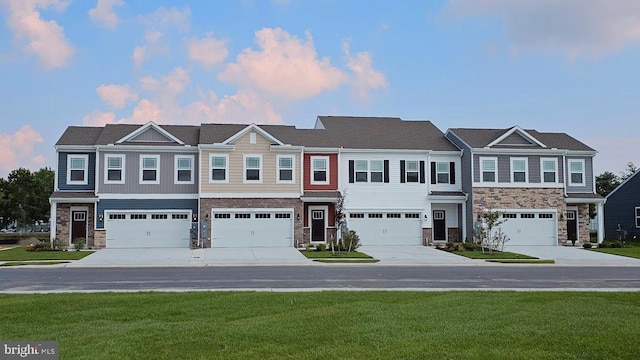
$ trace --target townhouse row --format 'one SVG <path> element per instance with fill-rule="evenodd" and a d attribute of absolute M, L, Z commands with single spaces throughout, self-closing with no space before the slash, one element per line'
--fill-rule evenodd
<path fill-rule="evenodd" d="M 603 201 L 595 192 L 592 164 L 596 151 L 565 133 L 544 133 L 515 126 L 507 129 L 449 129 L 445 134 L 428 121 L 407 121 L 389 118 L 320 116 L 312 130 L 280 125 L 203 124 L 199 126 L 160 125 L 150 122 L 145 125 L 110 124 L 103 127 L 69 127 L 56 144 L 57 158 L 55 191 L 51 196 L 52 238 L 70 243 L 79 237 L 95 248 L 158 247 L 221 247 L 288 246 L 331 242 L 339 232 L 336 228 L 336 205 L 342 202 L 346 228 L 356 230 L 365 245 L 425 245 L 443 241 L 472 241 L 475 225 L 483 211 L 500 210 L 507 221 L 501 226 L 513 245 L 557 245 L 570 240 L 589 241 L 589 204 L 595 204 L 601 215 Z"/>

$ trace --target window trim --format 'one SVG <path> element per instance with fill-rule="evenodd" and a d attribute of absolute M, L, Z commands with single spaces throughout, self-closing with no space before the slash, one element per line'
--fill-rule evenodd
<path fill-rule="evenodd" d="M 497 183 L 498 181 L 498 158 L 496 157 L 479 157 L 480 182 L 485 183 Z M 486 160 L 489 161 L 493 161 L 494 165 L 494 170 L 492 171 L 484 170 L 483 166 L 483 162 Z M 494 180 L 492 181 L 486 181 L 484 178 L 484 172 L 493 172 L 494 176 Z"/>
<path fill-rule="evenodd" d="M 528 158 L 524 157 L 511 157 L 510 160 L 510 173 L 511 183 L 518 184 L 529 183 Z M 524 174 L 525 178 L 523 182 L 518 181 L 518 182 L 514 181 L 514 162 L 517 161 L 524 161 Z"/>
<path fill-rule="evenodd" d="M 243 183 L 254 184 L 263 182 L 263 159 L 262 154 L 243 154 Z M 247 162 L 247 158 L 258 158 L 259 160 L 258 175 L 258 180 L 248 180 L 247 177 L 247 169 L 248 171 L 246 160 Z"/>
<path fill-rule="evenodd" d="M 194 184 L 195 176 L 195 155 L 186 155 L 176 154 L 174 157 L 174 184 Z M 178 175 L 179 168 L 178 167 L 179 163 L 179 159 L 183 159 L 181 158 L 186 158 L 190 159 L 191 166 L 190 167 L 191 177 L 190 181 L 180 181 Z"/>
<path fill-rule="evenodd" d="M 67 154 L 67 185 L 88 185 L 88 180 L 89 158 L 89 154 Z M 76 180 L 71 180 L 71 165 L 72 159 L 84 159 L 84 167 L 83 171 L 84 175 L 83 180 L 80 181 Z"/>
<path fill-rule="evenodd" d="M 139 155 L 139 184 L 160 184 L 160 172 L 161 166 L 160 155 L 144 154 Z M 144 166 L 144 158 L 152 158 L 156 159 L 156 179 L 153 181 L 147 180 L 143 180 Z"/>
<path fill-rule="evenodd" d="M 569 159 L 567 160 L 568 166 L 567 165 L 568 179 L 568 184 L 571 186 L 586 186 L 586 175 L 585 160 L 583 159 Z M 578 172 L 573 172 L 571 168 L 571 163 L 580 163 L 582 169 L 580 173 L 582 176 L 582 182 L 579 183 L 573 182 L 572 174 Z"/>
<path fill-rule="evenodd" d="M 556 158 L 540 158 L 540 181 L 541 183 L 552 184 L 556 184 L 559 182 L 558 169 L 558 159 Z M 545 181 L 544 176 L 545 172 L 544 167 L 544 162 L 546 162 L 547 161 L 552 161 L 554 164 L 555 181 L 553 182 L 549 182 Z"/>
<path fill-rule="evenodd" d="M 640 207 L 635 207 L 635 222 L 636 228 L 640 228 Z"/>
<path fill-rule="evenodd" d="M 229 154 L 211 153 L 209 155 L 209 168 L 208 175 L 209 183 L 229 183 Z M 220 158 L 225 158 L 225 168 L 224 166 L 225 174 L 225 180 L 213 180 L 213 169 L 221 169 L 223 168 L 213 166 L 213 157 Z"/>
<path fill-rule="evenodd" d="M 311 164 L 310 168 L 311 172 L 310 177 L 310 184 L 315 185 L 326 185 L 330 183 L 330 157 L 328 156 L 310 156 L 310 160 Z M 320 160 L 324 159 L 325 160 L 326 170 L 325 168 L 326 176 L 326 180 L 324 181 L 316 181 L 314 176 L 315 170 L 315 161 L 316 159 Z"/>
<path fill-rule="evenodd" d="M 277 155 L 276 158 L 276 183 L 281 184 L 295 184 L 295 156 L 293 155 Z M 281 169 L 280 164 L 280 159 L 283 158 L 290 158 L 291 160 L 291 169 L 290 169 L 292 173 L 291 180 L 282 180 L 280 177 L 280 170 L 290 170 L 288 169 Z"/>
<path fill-rule="evenodd" d="M 405 183 L 414 183 L 419 184 L 420 182 L 420 160 L 405 160 L 404 164 L 404 175 Z M 409 173 L 408 166 L 409 163 L 416 163 L 416 169 L 415 171 L 411 171 L 411 173 L 415 172 L 417 174 L 416 177 L 416 181 L 409 181 L 407 174 Z"/>
<path fill-rule="evenodd" d="M 435 161 L 436 165 L 435 164 L 436 170 L 436 184 L 450 184 L 451 176 L 451 171 L 450 173 L 451 166 L 449 161 Z M 440 172 L 438 168 L 440 164 L 445 164 L 446 172 Z M 446 182 L 441 182 L 438 176 L 442 174 L 446 174 Z"/>
<path fill-rule="evenodd" d="M 370 164 L 368 159 L 354 159 L 354 183 L 369 183 L 370 177 Z M 358 171 L 357 166 L 359 161 L 361 164 L 363 161 L 366 166 L 366 168 L 367 169 Z M 363 173 L 366 175 L 366 179 L 364 181 L 360 180 L 359 182 L 358 177 L 358 173 Z"/>
<path fill-rule="evenodd" d="M 384 160 L 382 159 L 372 159 L 368 160 L 368 177 L 369 183 L 380 184 L 384 183 L 384 175 L 385 171 Z M 372 168 L 372 163 L 375 162 L 379 162 L 381 165 L 381 170 L 377 171 L 378 170 L 374 171 Z M 381 177 L 380 176 L 380 181 L 373 181 L 373 177 L 372 176 L 374 172 L 376 173 L 380 173 Z"/>
<path fill-rule="evenodd" d="M 125 162 L 126 156 L 123 154 L 105 154 L 104 159 L 104 184 L 125 184 L 125 167 L 126 169 Z M 109 158 L 121 158 L 121 166 L 120 170 L 121 172 L 121 180 L 108 180 L 109 163 Z M 110 170 L 112 170 L 118 170 L 114 168 Z"/>

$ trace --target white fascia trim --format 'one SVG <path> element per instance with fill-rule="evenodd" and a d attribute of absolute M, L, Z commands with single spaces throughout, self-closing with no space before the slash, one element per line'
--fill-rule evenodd
<path fill-rule="evenodd" d="M 82 152 L 91 151 L 96 149 L 96 146 L 90 145 L 56 145 L 55 148 L 56 150 L 64 152 Z"/>
<path fill-rule="evenodd" d="M 514 126 L 508 131 L 487 145 L 487 147 L 490 147 L 500 143 L 503 140 L 512 134 L 516 132 L 523 136 L 529 140 L 544 148 L 548 147 L 543 143 L 531 135 L 526 131 L 518 126 Z"/>
<path fill-rule="evenodd" d="M 181 199 L 198 199 L 200 195 L 196 194 L 99 194 L 99 200 L 107 200 L 116 199 L 121 200 L 132 199 L 136 200 L 149 199 L 154 199 L 163 200 L 168 199 L 172 200 Z"/>
<path fill-rule="evenodd" d="M 338 148 L 330 148 L 310 147 L 304 147 L 304 152 L 307 153 L 320 153 L 318 154 L 332 153 L 334 154 L 339 152 L 341 150 Z"/>
<path fill-rule="evenodd" d="M 560 183 L 504 183 L 482 182 L 473 182 L 473 188 L 534 188 L 557 188 L 562 189 L 564 184 Z"/>
<path fill-rule="evenodd" d="M 51 198 L 49 199 L 51 204 L 56 203 L 96 203 L 100 200 L 97 198 Z"/>
<path fill-rule="evenodd" d="M 199 152 L 197 148 L 190 145 L 176 146 L 160 146 L 138 145 L 115 145 L 112 144 L 108 145 L 102 145 L 95 148 L 102 151 L 116 152 L 120 152 L 124 151 L 131 152 L 176 152 L 195 153 Z"/>
<path fill-rule="evenodd" d="M 235 151 L 235 145 L 230 145 L 224 144 L 217 143 L 213 144 L 201 144 L 197 147 L 201 150 L 212 150 L 231 151 Z"/>
<path fill-rule="evenodd" d="M 299 152 L 305 147 L 300 146 L 284 145 L 270 145 L 270 150 L 272 151 L 285 152 Z"/>
<path fill-rule="evenodd" d="M 246 127 L 222 142 L 222 144 L 227 144 L 231 143 L 235 141 L 250 131 L 253 130 L 259 133 L 264 137 L 271 141 L 275 142 L 279 145 L 286 145 L 266 131 L 258 126 L 254 122 Z"/>
<path fill-rule="evenodd" d="M 483 155 L 489 155 L 493 156 L 500 155 L 535 155 L 543 157 L 555 155 L 562 155 L 566 154 L 566 150 L 548 149 L 550 148 L 542 149 L 534 149 L 500 148 L 496 149 L 484 148 L 474 148 L 473 151 L 474 154 Z"/>
<path fill-rule="evenodd" d="M 184 142 L 183 142 L 168 132 L 157 125 L 153 121 L 149 121 L 144 125 L 132 132 L 127 135 L 116 142 L 118 144 L 128 140 L 140 134 L 148 129 L 152 127 L 170 140 L 171 140 L 184 146 Z"/>
<path fill-rule="evenodd" d="M 312 202 L 314 203 L 325 202 L 335 203 L 339 200 L 338 199 L 337 197 L 332 198 L 322 197 L 301 197 L 301 201 L 306 202 Z"/>
<path fill-rule="evenodd" d="M 617 190 L 622 188 L 626 183 L 639 174 L 640 174 L 640 169 L 637 171 L 624 181 L 610 193 L 604 198 L 607 199 L 614 194 Z"/>
<path fill-rule="evenodd" d="M 300 193 L 212 193 L 208 192 L 206 193 L 201 193 L 200 196 L 202 198 L 261 198 L 299 198 L 303 195 Z"/>
<path fill-rule="evenodd" d="M 424 154 L 428 155 L 434 152 L 431 150 L 421 150 L 399 149 L 341 149 L 341 153 L 394 153 L 392 154 L 401 153 L 420 154 Z M 445 152 L 438 152 L 438 154 L 445 154 Z M 457 154 L 460 153 L 456 151 L 452 154 Z"/>
<path fill-rule="evenodd" d="M 464 204 L 467 200 L 467 196 L 454 196 L 432 195 L 428 195 L 427 198 L 431 203 L 432 205 L 435 204 L 447 203 L 460 204 Z"/>
<path fill-rule="evenodd" d="M 600 203 L 604 204 L 607 200 L 604 198 L 565 198 L 565 203 L 568 204 L 596 204 Z"/>

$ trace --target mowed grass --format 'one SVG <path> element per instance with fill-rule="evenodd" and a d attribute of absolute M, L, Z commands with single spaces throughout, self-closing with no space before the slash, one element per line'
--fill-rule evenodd
<path fill-rule="evenodd" d="M 333 252 L 329 250 L 323 251 L 308 251 L 304 250 L 306 251 L 301 251 L 302 254 L 308 258 L 314 259 L 335 258 L 358 258 L 371 259 L 372 257 L 364 253 L 355 251 L 348 252 L 338 251 Z"/>
<path fill-rule="evenodd" d="M 0 295 L 0 333 L 3 340 L 59 340 L 60 359 L 599 359 L 637 359 L 640 334 L 640 297 L 637 293 L 521 292 L 316 292 L 294 293 L 232 292 L 199 292 L 195 293 L 126 293 L 15 295 Z"/>
<path fill-rule="evenodd" d="M 78 260 L 93 253 L 93 251 L 42 251 L 32 252 L 27 250 L 27 247 L 13 247 L 15 248 L 0 251 L 0 261 L 19 261 L 42 260 Z"/>
<path fill-rule="evenodd" d="M 484 252 L 480 251 L 454 251 L 453 253 L 457 255 L 464 256 L 473 259 L 538 259 L 538 258 L 526 255 L 516 253 L 508 252 L 493 251 L 490 253 L 487 251 Z"/>
<path fill-rule="evenodd" d="M 633 246 L 635 247 L 621 248 L 595 248 L 590 250 L 600 252 L 606 253 L 623 256 L 629 257 L 636 258 L 640 259 L 640 246 Z"/>

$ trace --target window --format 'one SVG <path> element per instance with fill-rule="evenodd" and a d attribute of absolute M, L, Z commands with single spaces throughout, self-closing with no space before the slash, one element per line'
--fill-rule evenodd
<path fill-rule="evenodd" d="M 194 156 L 175 155 L 175 169 L 174 182 L 177 183 L 193 184 L 194 182 L 193 176 L 194 170 Z"/>
<path fill-rule="evenodd" d="M 67 162 L 68 171 L 67 174 L 67 184 L 76 185 L 88 185 L 88 179 L 87 177 L 88 173 L 88 155 L 68 155 Z"/>
<path fill-rule="evenodd" d="M 177 220 L 185 220 L 189 218 L 189 215 L 185 213 L 180 213 L 182 214 L 172 214 L 172 219 Z"/>
<path fill-rule="evenodd" d="M 511 158 L 511 181 L 515 183 L 523 183 L 528 181 L 527 176 L 527 158 Z"/>
<path fill-rule="evenodd" d="M 275 218 L 278 219 L 289 219 L 291 218 L 291 214 L 289 213 L 275 213 Z"/>
<path fill-rule="evenodd" d="M 226 213 L 214 213 L 214 219 L 230 219 L 231 215 L 232 214 Z"/>
<path fill-rule="evenodd" d="M 159 178 L 160 160 L 160 155 L 140 155 L 140 184 L 159 184 L 160 182 Z"/>
<path fill-rule="evenodd" d="M 418 213 L 406 213 L 405 216 L 405 218 L 419 219 L 420 218 L 420 214 Z"/>
<path fill-rule="evenodd" d="M 417 161 L 406 161 L 405 164 L 405 178 L 407 183 L 412 182 L 419 182 L 419 162 Z"/>
<path fill-rule="evenodd" d="M 440 184 L 448 184 L 450 179 L 449 172 L 450 166 L 449 162 L 437 162 L 436 165 L 436 175 L 437 183 Z"/>
<path fill-rule="evenodd" d="M 383 214 L 379 213 L 369 213 L 368 216 L 368 218 L 382 218 L 383 216 Z"/>
<path fill-rule="evenodd" d="M 251 214 L 247 213 L 236 213 L 235 216 L 236 219 L 247 219 L 251 218 Z"/>
<path fill-rule="evenodd" d="M 540 213 L 539 215 L 538 213 L 538 218 L 543 219 L 553 219 L 553 213 Z"/>
<path fill-rule="evenodd" d="M 256 213 L 255 216 L 256 219 L 267 219 L 271 218 L 271 214 L 269 213 Z"/>
<path fill-rule="evenodd" d="M 513 219 L 517 218 L 517 214 L 513 213 L 504 213 L 502 217 L 506 219 Z"/>
<path fill-rule="evenodd" d="M 211 173 L 210 182 L 228 182 L 227 173 L 228 155 L 216 155 L 212 154 L 210 157 L 211 169 Z"/>
<path fill-rule="evenodd" d="M 383 176 L 384 168 L 383 161 L 381 160 L 371 160 L 370 163 L 370 167 L 371 171 L 370 176 L 371 182 L 383 182 Z"/>
<path fill-rule="evenodd" d="M 636 227 L 639 228 L 640 228 L 640 207 L 636 207 L 635 210 Z"/>
<path fill-rule="evenodd" d="M 126 214 L 109 214 L 109 217 L 107 217 L 111 220 L 122 220 L 126 219 Z"/>
<path fill-rule="evenodd" d="M 312 175 L 312 179 L 311 184 L 329 184 L 329 172 L 328 167 L 329 157 L 311 157 L 312 169 L 313 174 Z"/>
<path fill-rule="evenodd" d="M 131 214 L 130 217 L 130 219 L 135 220 L 143 220 L 147 219 L 147 215 L 145 214 Z"/>
<path fill-rule="evenodd" d="M 124 184 L 124 166 L 125 160 L 124 155 L 105 155 L 105 184 Z"/>
<path fill-rule="evenodd" d="M 387 213 L 386 216 L 388 218 L 401 218 L 401 214 L 399 213 Z"/>
<path fill-rule="evenodd" d="M 277 182 L 292 183 L 294 182 L 294 158 L 291 156 L 280 156 L 280 154 L 277 158 L 277 173 L 278 175 Z"/>
<path fill-rule="evenodd" d="M 497 178 L 496 173 L 497 165 L 496 167 L 497 159 L 495 158 L 480 158 L 481 176 L 481 182 L 496 182 Z"/>
<path fill-rule="evenodd" d="M 355 181 L 358 182 L 368 182 L 368 161 L 366 160 L 355 160 L 355 167 L 354 165 L 355 173 Z"/>
<path fill-rule="evenodd" d="M 364 214 L 362 213 L 350 213 L 349 216 L 351 218 L 364 218 Z"/>
<path fill-rule="evenodd" d="M 529 213 L 522 213 L 521 215 L 520 213 L 520 218 L 532 219 L 535 218 L 535 214 Z"/>
<path fill-rule="evenodd" d="M 262 161 L 261 155 L 244 155 L 244 182 L 261 182 L 262 180 L 261 174 L 262 174 Z"/>
<path fill-rule="evenodd" d="M 151 214 L 151 219 L 156 220 L 164 220 L 168 219 L 168 214 Z"/>
<path fill-rule="evenodd" d="M 542 183 L 553 183 L 557 182 L 557 159 L 545 159 L 541 159 L 541 163 Z"/>
<path fill-rule="evenodd" d="M 584 166 L 584 160 L 569 160 L 569 185 L 585 185 Z"/>

